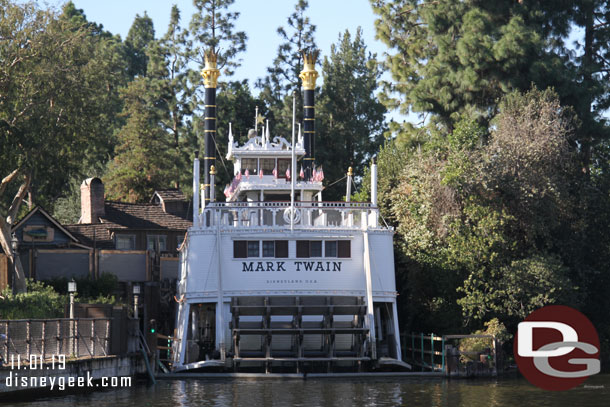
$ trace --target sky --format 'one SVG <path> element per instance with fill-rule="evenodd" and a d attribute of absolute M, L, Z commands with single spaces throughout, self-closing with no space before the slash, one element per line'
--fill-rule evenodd
<path fill-rule="evenodd" d="M 241 12 L 235 24 L 238 31 L 245 31 L 248 36 L 246 52 L 241 54 L 242 66 L 237 69 L 233 78 L 237 80 L 248 79 L 251 85 L 259 78 L 265 76 L 267 67 L 271 65 L 281 40 L 276 31 L 278 27 L 287 25 L 286 19 L 293 11 L 296 0 L 237 0 L 228 10 Z M 323 55 L 330 55 L 331 44 L 337 42 L 339 34 L 347 30 L 354 34 L 358 26 L 362 27 L 364 41 L 370 51 L 377 53 L 379 58 L 386 49 L 382 42 L 375 40 L 374 20 L 375 16 L 368 0 L 309 0 L 309 8 L 307 12 L 311 22 L 317 26 L 315 40 Z M 172 5 L 177 4 L 181 12 L 181 25 L 186 28 L 194 11 L 192 0 L 165 1 L 161 0 L 73 0 L 76 7 L 83 10 L 88 20 L 102 24 L 106 30 L 125 38 L 137 14 L 143 15 L 145 11 L 153 21 L 155 30 L 155 37 L 159 38 L 166 32 Z M 51 0 L 50 4 L 59 7 L 64 3 L 60 0 Z"/>

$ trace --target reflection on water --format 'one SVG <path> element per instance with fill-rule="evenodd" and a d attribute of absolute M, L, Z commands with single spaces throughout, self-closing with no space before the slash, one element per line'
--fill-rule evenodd
<path fill-rule="evenodd" d="M 151 387 L 142 385 L 127 389 L 40 399 L 27 404 L 38 407 L 89 405 L 96 407 L 127 407 L 144 406 L 159 407 L 224 406 L 395 406 L 401 405 L 442 407 L 447 406 L 465 407 L 534 406 L 538 407 L 553 406 L 579 407 L 584 406 L 610 406 L 610 375 L 598 375 L 590 378 L 581 386 L 566 392 L 548 392 L 535 388 L 522 379 L 506 379 L 497 381 L 483 380 L 450 380 L 425 378 L 388 378 L 281 380 L 272 379 L 256 380 L 164 380 Z"/>

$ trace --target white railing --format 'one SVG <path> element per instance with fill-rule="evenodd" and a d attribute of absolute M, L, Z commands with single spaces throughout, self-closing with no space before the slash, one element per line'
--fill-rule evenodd
<path fill-rule="evenodd" d="M 223 228 L 241 228 L 250 227 L 283 229 L 291 227 L 291 216 L 294 212 L 293 228 L 330 228 L 355 229 L 378 228 L 379 208 L 371 203 L 355 202 L 323 202 L 313 201 L 309 202 L 297 201 L 292 209 L 290 202 L 267 202 L 216 202 L 207 205 L 194 224 L 194 228 L 214 228 L 219 225 Z"/>

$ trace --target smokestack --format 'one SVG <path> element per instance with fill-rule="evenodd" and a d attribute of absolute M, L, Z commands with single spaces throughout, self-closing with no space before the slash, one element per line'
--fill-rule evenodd
<path fill-rule="evenodd" d="M 205 64 L 204 69 L 200 72 L 203 78 L 205 90 L 205 106 L 204 127 L 205 139 L 204 170 L 204 195 L 202 198 L 204 206 L 210 199 L 212 190 L 215 186 L 210 184 L 210 168 L 215 165 L 216 143 L 215 139 L 216 133 L 216 89 L 220 72 L 217 68 L 217 55 L 212 48 L 204 54 Z"/>
<path fill-rule="evenodd" d="M 312 167 L 315 160 L 315 120 L 314 99 L 315 85 L 318 73 L 315 69 L 315 65 L 318 54 L 317 50 L 303 53 L 304 67 L 299 76 L 303 83 L 304 95 L 304 123 L 303 136 L 305 152 L 303 167 L 306 179 L 310 179 L 312 175 Z"/>

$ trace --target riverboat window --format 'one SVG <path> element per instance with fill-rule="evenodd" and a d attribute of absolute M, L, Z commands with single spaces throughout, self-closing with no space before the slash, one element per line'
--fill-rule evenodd
<path fill-rule="evenodd" d="M 275 242 L 275 257 L 278 258 L 288 258 L 288 241 L 284 240 L 278 240 L 276 241 Z"/>
<path fill-rule="evenodd" d="M 159 251 L 166 251 L 167 236 L 165 235 L 147 235 L 147 249 L 150 250 L 155 250 L 155 247 L 158 243 L 159 249 Z"/>
<path fill-rule="evenodd" d="M 262 158 L 258 161 L 260 161 L 260 166 L 263 171 L 263 175 L 272 175 L 274 169 L 276 165 L 275 159 L 273 158 Z"/>
<path fill-rule="evenodd" d="M 322 242 L 320 241 L 310 241 L 310 257 L 322 257 Z"/>
<path fill-rule="evenodd" d="M 322 241 L 309 241 L 300 240 L 296 241 L 297 245 L 297 258 L 322 257 Z"/>
<path fill-rule="evenodd" d="M 246 258 L 247 256 L 247 241 L 234 241 L 234 258 Z"/>
<path fill-rule="evenodd" d="M 135 235 L 129 234 L 116 234 L 115 237 L 115 246 L 117 250 L 134 250 L 135 248 Z"/>
<path fill-rule="evenodd" d="M 338 250 L 338 257 L 341 258 L 347 258 L 351 257 L 351 241 L 347 240 L 340 240 L 337 242 Z"/>
<path fill-rule="evenodd" d="M 286 178 L 286 170 L 290 167 L 291 161 L 291 159 L 278 159 L 278 178 Z"/>
<path fill-rule="evenodd" d="M 242 174 L 245 174 L 246 168 L 248 171 L 250 176 L 251 175 L 257 175 L 258 167 L 258 159 L 256 158 L 242 158 L 241 162 L 241 166 Z"/>
<path fill-rule="evenodd" d="M 261 254 L 259 250 L 260 246 L 260 241 L 239 241 L 237 240 L 233 242 L 234 247 L 233 258 L 242 258 L 261 257 Z M 274 241 L 262 241 L 262 257 L 288 258 L 289 251 L 288 250 L 288 241 L 282 240 L 278 240 Z"/>
<path fill-rule="evenodd" d="M 337 257 L 337 241 L 325 241 L 325 257 Z"/>
<path fill-rule="evenodd" d="M 260 252 L 259 248 L 260 242 L 258 241 L 248 241 L 247 246 L 247 257 L 258 257 L 260 256 Z"/>
<path fill-rule="evenodd" d="M 296 250 L 297 258 L 306 258 L 310 257 L 309 246 L 309 241 L 296 240 Z"/>
<path fill-rule="evenodd" d="M 275 257 L 275 241 L 263 241 L 263 257 Z"/>

